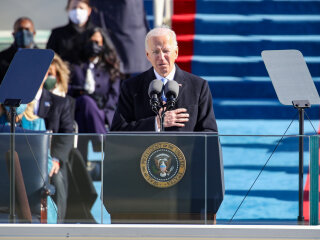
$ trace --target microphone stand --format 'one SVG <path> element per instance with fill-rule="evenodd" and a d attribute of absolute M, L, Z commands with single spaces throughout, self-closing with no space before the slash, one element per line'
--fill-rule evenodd
<path fill-rule="evenodd" d="M 164 117 L 165 111 L 163 106 L 162 108 L 163 110 L 160 115 L 159 111 L 161 107 L 152 107 L 153 113 L 154 111 L 159 118 L 160 126 L 160 132 L 164 132 Z"/>
<path fill-rule="evenodd" d="M 154 100 L 150 99 L 150 104 L 153 112 L 159 117 L 160 127 L 160 132 L 164 132 L 164 116 L 166 112 L 173 109 L 175 104 L 175 98 L 171 97 L 170 97 L 167 102 L 166 104 L 161 103 L 157 101 L 152 101 Z M 162 107 L 162 111 L 160 115 L 159 111 Z"/>
<path fill-rule="evenodd" d="M 164 130 L 164 124 L 163 120 L 165 112 L 164 109 L 164 105 L 162 103 L 160 107 L 160 101 L 153 101 L 151 98 L 150 100 L 150 104 L 153 112 L 159 117 L 160 127 L 160 132 L 163 132 Z M 163 110 L 161 114 L 160 115 L 159 111 L 161 107 Z"/>
<path fill-rule="evenodd" d="M 165 112 L 164 108 L 162 108 L 163 110 L 161 114 L 158 114 L 160 122 L 160 132 L 164 132 L 164 118 Z"/>

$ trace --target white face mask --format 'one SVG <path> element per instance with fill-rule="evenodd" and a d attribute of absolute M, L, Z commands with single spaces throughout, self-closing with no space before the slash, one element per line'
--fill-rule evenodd
<path fill-rule="evenodd" d="M 68 12 L 69 17 L 70 19 L 74 24 L 81 25 L 87 22 L 88 18 L 88 11 L 84 9 L 76 8 L 78 9 L 73 9 Z"/>

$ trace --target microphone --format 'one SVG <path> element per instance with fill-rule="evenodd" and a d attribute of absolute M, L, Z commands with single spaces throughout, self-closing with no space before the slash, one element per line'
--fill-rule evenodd
<path fill-rule="evenodd" d="M 164 88 L 164 93 L 167 99 L 167 110 L 171 110 L 174 108 L 176 101 L 177 96 L 178 98 L 179 92 L 179 86 L 177 82 L 173 80 L 171 80 L 167 82 Z"/>
<path fill-rule="evenodd" d="M 160 103 L 159 99 L 161 95 L 163 88 L 163 82 L 160 80 L 156 79 L 152 81 L 151 81 L 149 85 L 148 94 L 150 98 L 150 104 L 152 108 L 153 111 L 158 112 L 159 106 L 160 108 Z"/>

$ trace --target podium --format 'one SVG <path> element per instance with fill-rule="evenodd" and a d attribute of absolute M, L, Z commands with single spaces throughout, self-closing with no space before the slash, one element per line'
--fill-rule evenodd
<path fill-rule="evenodd" d="M 103 203 L 110 214 L 112 223 L 189 223 L 200 224 L 213 223 L 216 214 L 224 197 L 224 181 L 222 155 L 218 135 L 208 133 L 182 133 L 177 134 L 169 133 L 111 133 L 106 136 L 105 145 L 105 153 L 103 165 Z"/>

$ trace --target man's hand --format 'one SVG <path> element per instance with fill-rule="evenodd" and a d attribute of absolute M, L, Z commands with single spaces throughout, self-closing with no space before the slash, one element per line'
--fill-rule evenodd
<path fill-rule="evenodd" d="M 180 109 L 170 110 L 172 111 L 167 111 L 164 116 L 164 127 L 171 127 L 175 126 L 180 127 L 184 127 L 185 125 L 184 123 L 189 121 L 189 114 L 187 113 L 187 109 L 183 108 L 178 108 Z"/>
<path fill-rule="evenodd" d="M 53 164 L 51 170 L 49 174 L 49 177 L 51 177 L 54 175 L 52 174 L 57 174 L 59 172 L 60 166 L 59 162 L 57 161 L 52 161 Z"/>

